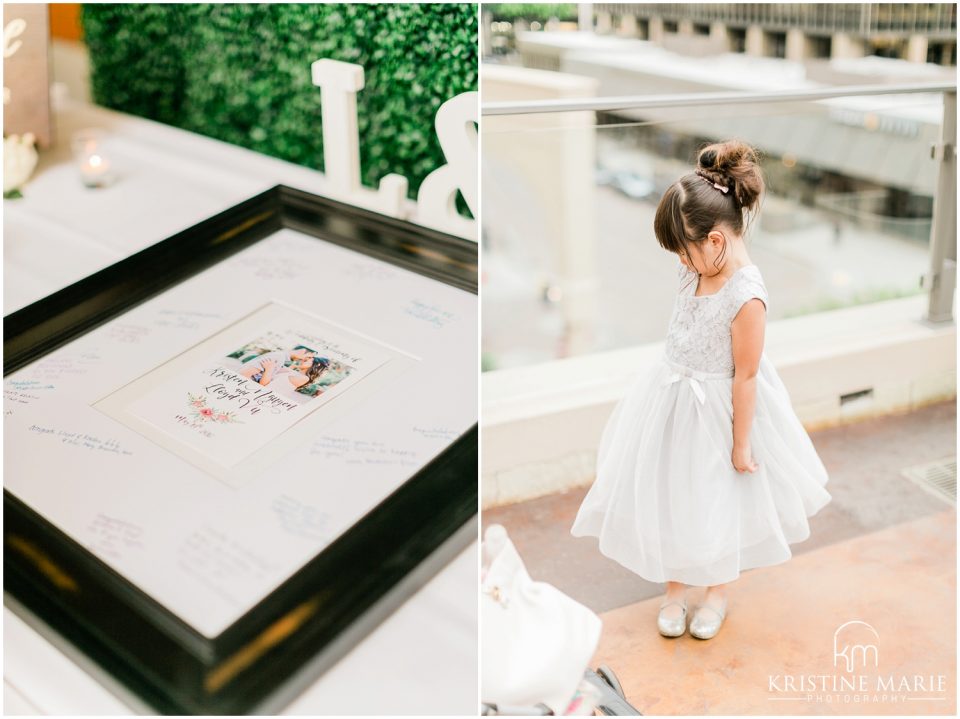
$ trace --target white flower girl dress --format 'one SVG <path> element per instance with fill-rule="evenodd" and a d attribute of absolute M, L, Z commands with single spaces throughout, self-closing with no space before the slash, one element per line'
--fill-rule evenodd
<path fill-rule="evenodd" d="M 696 297 L 697 274 L 677 259 L 680 284 L 668 330 L 662 361 L 635 381 L 608 420 L 598 452 L 596 480 L 583 501 L 570 532 L 575 536 L 597 536 L 601 552 L 651 582 L 677 581 L 696 586 L 709 586 L 734 581 L 743 570 L 783 563 L 792 556 L 789 545 L 809 538 L 808 519 L 832 499 L 825 487 L 829 475 L 793 409 L 786 388 L 763 351 L 756 377 L 756 403 L 749 444 L 759 469 L 740 473 L 732 466 L 733 428 L 731 323 L 744 302 L 756 296 L 768 306 L 768 295 L 757 265 L 742 266 L 713 294 Z"/>

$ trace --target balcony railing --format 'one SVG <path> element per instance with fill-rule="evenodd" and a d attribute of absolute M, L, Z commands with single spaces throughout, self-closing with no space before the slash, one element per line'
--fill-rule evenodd
<path fill-rule="evenodd" d="M 759 103 L 818 100 L 845 97 L 939 92 L 956 94 L 956 83 L 932 82 L 925 83 L 849 86 L 803 90 L 769 91 L 741 91 L 663 95 L 649 95 L 546 100 L 519 102 L 487 102 L 482 105 L 482 115 L 487 116 L 514 115 L 582 111 L 639 110 L 657 108 L 726 105 L 741 103 Z M 948 110 L 946 102 L 944 108 L 945 116 Z"/>
<path fill-rule="evenodd" d="M 736 107 L 745 104 L 795 103 L 831 99 L 930 93 L 941 93 L 943 97 L 943 113 L 939 140 L 929 144 L 927 158 L 937 162 L 936 181 L 929 234 L 929 272 L 921 278 L 921 285 L 928 294 L 927 310 L 923 319 L 931 323 L 953 322 L 953 302 L 956 284 L 956 82 L 932 82 L 926 83 L 848 86 L 780 91 L 745 91 L 606 97 L 586 97 L 483 103 L 482 114 L 486 117 L 501 117 L 558 113 L 606 112 L 630 113 L 634 119 L 645 110 L 680 108 Z M 923 223 L 908 223 L 913 234 L 923 229 Z M 751 137 L 742 137 L 749 142 Z"/>

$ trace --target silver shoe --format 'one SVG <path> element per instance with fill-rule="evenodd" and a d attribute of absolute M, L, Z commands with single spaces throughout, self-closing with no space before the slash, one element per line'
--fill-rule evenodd
<path fill-rule="evenodd" d="M 690 623 L 690 634 L 695 637 L 701 639 L 709 639 L 715 636 L 719 631 L 722 625 L 726 615 L 727 603 L 725 599 L 723 609 L 717 609 L 712 606 L 705 604 L 698 605 Z M 710 610 L 710 615 L 704 614 L 704 610 Z"/>
<path fill-rule="evenodd" d="M 661 604 L 659 608 L 658 621 L 658 629 L 662 636 L 669 637 L 676 637 L 681 635 L 686 631 L 687 609 L 687 603 L 685 599 L 682 601 L 672 600 Z M 683 607 L 683 611 L 680 617 L 671 619 L 663 616 L 662 609 L 671 604 L 677 604 Z"/>

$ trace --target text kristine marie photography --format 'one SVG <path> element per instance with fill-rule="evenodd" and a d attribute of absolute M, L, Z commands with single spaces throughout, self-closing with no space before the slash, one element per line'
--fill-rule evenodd
<path fill-rule="evenodd" d="M 879 633 L 869 623 L 859 620 L 851 620 L 838 627 L 833 636 L 833 671 L 828 673 L 772 674 L 768 676 L 768 690 L 771 700 L 794 701 L 812 704 L 904 704 L 903 711 L 907 713 L 918 713 L 916 709 L 908 706 L 910 702 L 946 701 L 950 689 L 947 674 L 924 674 L 884 673 L 881 667 L 881 645 Z"/>

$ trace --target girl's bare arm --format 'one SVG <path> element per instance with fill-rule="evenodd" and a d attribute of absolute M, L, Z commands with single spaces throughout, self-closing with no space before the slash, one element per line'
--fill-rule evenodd
<path fill-rule="evenodd" d="M 756 377 L 763 348 L 765 328 L 765 306 L 760 298 L 752 298 L 743 304 L 731 325 L 732 347 L 735 371 L 733 382 L 733 463 L 739 472 L 754 467 L 750 453 L 749 434 L 754 417 L 756 397 Z"/>

